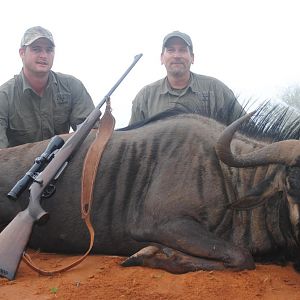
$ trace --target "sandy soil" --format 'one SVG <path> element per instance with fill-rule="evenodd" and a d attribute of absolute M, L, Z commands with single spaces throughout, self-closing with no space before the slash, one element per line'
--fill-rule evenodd
<path fill-rule="evenodd" d="M 250 299 L 287 299 L 291 300 L 300 299 L 300 274 L 296 273 L 291 266 L 283 267 L 271 265 L 258 265 L 256 270 L 239 272 L 223 271 L 212 271 L 208 272 L 202 271 L 180 275 L 171 274 L 161 270 L 139 267 L 124 268 L 118 264 L 124 259 L 120 257 L 96 256 L 89 256 L 86 260 L 71 270 L 55 276 L 41 276 L 29 268 L 25 263 L 21 262 L 15 281 L 9 281 L 5 278 L 0 278 L 0 299 L 42 300 L 47 299 L 127 299 L 187 299 L 191 300 L 196 299 L 241 299 L 245 300 Z M 33 259 L 39 266 L 50 270 L 73 261 L 75 257 L 52 254 L 39 254 Z"/>

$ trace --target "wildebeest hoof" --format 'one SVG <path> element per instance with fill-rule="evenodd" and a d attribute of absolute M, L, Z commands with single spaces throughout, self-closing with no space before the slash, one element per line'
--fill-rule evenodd
<path fill-rule="evenodd" d="M 162 246 L 151 246 L 144 248 L 127 259 L 121 265 L 126 267 L 133 266 L 145 266 L 153 268 L 157 268 L 162 269 L 175 274 L 179 274 L 201 270 L 219 270 L 224 269 L 224 263 L 212 260 L 199 257 L 192 256 L 177 250 L 168 247 Z"/>
<path fill-rule="evenodd" d="M 122 262 L 121 265 L 125 267 L 134 266 L 140 266 L 144 265 L 144 260 L 153 256 L 160 250 L 158 247 L 154 246 L 149 246 L 142 249 Z"/>
<path fill-rule="evenodd" d="M 233 268 L 232 269 L 237 271 L 242 270 L 251 270 L 255 269 L 255 263 L 253 257 L 248 250 L 244 249 L 239 249 L 239 251 L 235 251 L 235 252 L 230 259 L 230 261 L 226 263 L 223 264 L 227 267 Z"/>

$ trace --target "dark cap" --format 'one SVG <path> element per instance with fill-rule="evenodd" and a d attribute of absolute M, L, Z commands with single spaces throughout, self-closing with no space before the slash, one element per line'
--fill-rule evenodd
<path fill-rule="evenodd" d="M 35 41 L 40 38 L 45 38 L 49 40 L 52 44 L 54 47 L 55 45 L 54 40 L 52 35 L 51 32 L 44 28 L 40 26 L 36 26 L 26 30 L 21 41 L 21 47 L 30 45 L 31 44 Z"/>
<path fill-rule="evenodd" d="M 163 41 L 162 50 L 165 48 L 166 44 L 170 38 L 177 37 L 182 39 L 187 45 L 190 49 L 192 53 L 193 51 L 193 46 L 192 41 L 189 35 L 186 34 L 179 31 L 174 31 L 165 36 L 165 37 Z"/>

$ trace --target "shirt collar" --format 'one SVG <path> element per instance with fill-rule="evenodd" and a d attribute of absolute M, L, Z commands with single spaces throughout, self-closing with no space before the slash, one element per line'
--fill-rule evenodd
<path fill-rule="evenodd" d="M 186 90 L 191 89 L 191 91 L 196 92 L 194 93 L 199 92 L 199 89 L 196 84 L 194 78 L 194 73 L 190 72 L 191 76 L 190 75 L 190 80 L 188 86 L 184 89 Z M 163 80 L 161 88 L 161 94 L 173 93 L 172 92 L 172 90 L 168 82 L 167 78 L 166 76 Z"/>
<path fill-rule="evenodd" d="M 22 80 L 23 88 L 23 93 L 27 90 L 31 90 L 33 91 L 32 87 L 30 85 L 27 81 L 24 74 L 23 70 L 22 68 L 20 75 Z M 49 76 L 48 83 L 46 88 L 53 84 L 57 84 L 57 81 L 54 75 L 53 71 L 50 71 Z"/>

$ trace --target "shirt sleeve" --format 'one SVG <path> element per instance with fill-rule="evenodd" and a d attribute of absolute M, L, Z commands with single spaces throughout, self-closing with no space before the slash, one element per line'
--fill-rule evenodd
<path fill-rule="evenodd" d="M 225 124 L 228 125 L 242 116 L 246 113 L 244 109 L 240 103 L 238 101 L 231 89 L 230 89 L 223 83 L 219 81 L 217 83 L 217 93 L 218 97 L 217 102 L 217 106 L 219 106 L 218 111 L 218 116 L 222 119 L 223 119 Z"/>
<path fill-rule="evenodd" d="M 8 125 L 8 100 L 6 95 L 4 92 L 0 92 L 0 148 L 7 148 L 9 145 L 7 136 L 6 132 Z"/>
<path fill-rule="evenodd" d="M 131 117 L 129 122 L 129 126 L 130 125 L 136 122 L 141 121 L 145 119 L 145 112 L 143 107 L 144 99 L 144 87 L 136 96 L 132 103 Z"/>
<path fill-rule="evenodd" d="M 238 101 L 233 92 L 229 89 L 228 89 L 224 91 L 224 97 L 226 102 L 228 102 L 228 107 L 230 107 L 231 111 L 228 115 L 229 115 L 229 118 L 227 123 L 228 125 L 242 116 L 246 113 L 244 109 L 240 103 Z"/>
<path fill-rule="evenodd" d="M 95 107 L 91 97 L 87 91 L 85 87 L 81 81 L 73 77 L 70 83 L 70 88 L 72 96 L 72 109 L 70 117 L 70 124 L 73 130 L 75 131 L 78 125 L 81 124 L 94 109 Z"/>

